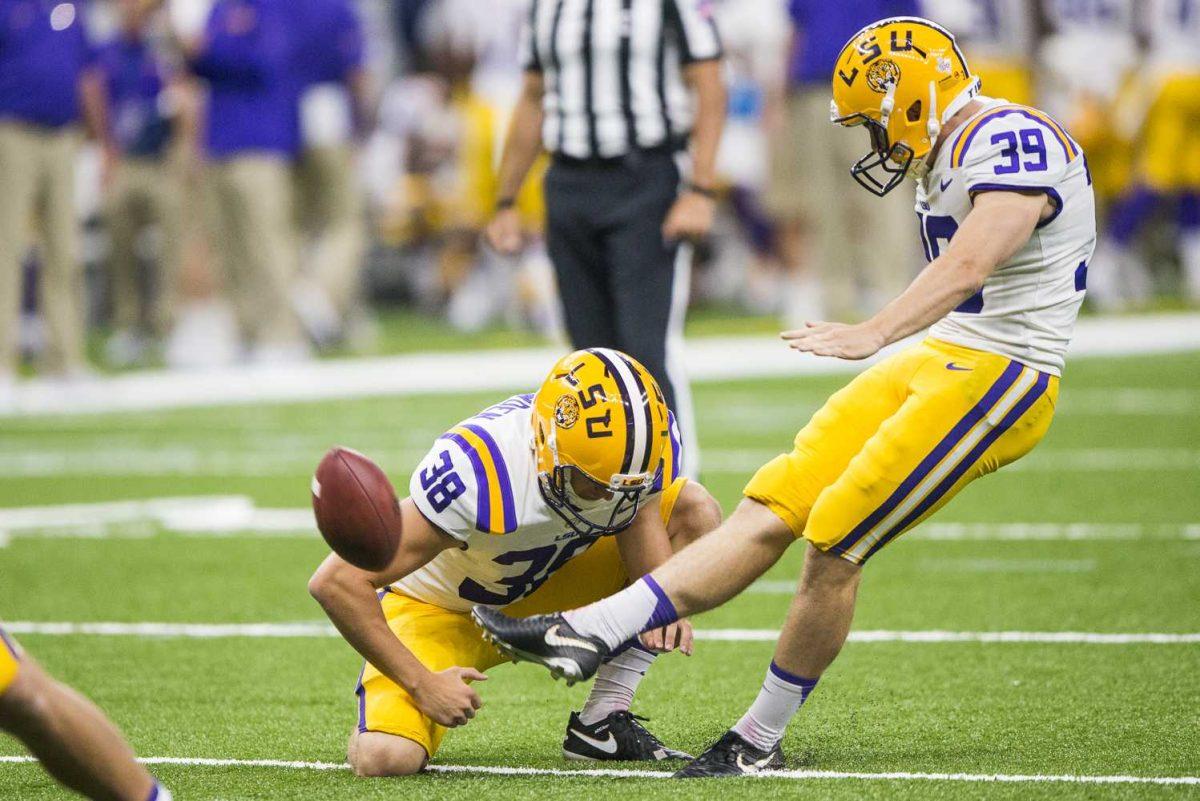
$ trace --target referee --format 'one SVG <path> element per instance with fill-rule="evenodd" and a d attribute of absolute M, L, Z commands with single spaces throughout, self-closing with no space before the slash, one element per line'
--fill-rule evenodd
<path fill-rule="evenodd" d="M 680 242 L 705 236 L 711 227 L 714 209 L 714 162 L 725 114 L 725 91 L 720 71 L 721 45 L 711 14 L 712 0 L 533 0 L 520 42 L 525 81 L 505 141 L 500 165 L 497 210 L 485 233 L 496 251 L 514 255 L 522 246 L 521 223 L 513 202 L 528 171 L 543 148 L 553 155 L 545 179 L 548 253 L 554 265 L 568 332 L 574 347 L 611 347 L 633 355 L 657 378 L 682 425 L 686 452 L 693 454 L 688 472 L 694 472 L 697 452 L 690 394 L 681 366 L 682 329 L 689 291 L 691 247 Z"/>

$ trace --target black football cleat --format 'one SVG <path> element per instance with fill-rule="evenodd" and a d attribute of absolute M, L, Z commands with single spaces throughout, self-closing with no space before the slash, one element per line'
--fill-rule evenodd
<path fill-rule="evenodd" d="M 733 730 L 729 730 L 719 740 L 691 762 L 675 773 L 673 778 L 698 778 L 742 776 L 767 771 L 781 770 L 786 766 L 783 753 L 778 743 L 768 751 L 764 751 L 747 742 Z"/>
<path fill-rule="evenodd" d="M 577 712 L 571 713 L 562 747 L 564 757 L 571 760 L 592 761 L 640 761 L 691 760 L 692 756 L 684 752 L 669 748 L 640 723 L 646 719 L 626 711 L 618 711 L 590 726 L 582 723 Z"/>
<path fill-rule="evenodd" d="M 484 638 L 496 646 L 502 653 L 515 661 L 526 661 L 540 664 L 547 668 L 555 679 L 563 678 L 568 685 L 589 679 L 594 675 L 609 652 L 608 648 L 600 639 L 578 634 L 560 613 L 514 618 L 490 607 L 475 605 L 471 613 L 473 620 L 483 631 Z"/>

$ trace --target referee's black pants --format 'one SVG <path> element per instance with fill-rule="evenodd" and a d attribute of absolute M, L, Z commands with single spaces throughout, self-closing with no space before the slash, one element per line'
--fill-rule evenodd
<path fill-rule="evenodd" d="M 676 386 L 668 366 L 668 336 L 680 335 L 687 299 L 688 265 L 681 265 L 677 277 L 678 244 L 664 242 L 661 227 L 678 193 L 680 173 L 671 151 L 641 152 L 621 160 L 579 161 L 556 158 L 546 175 L 547 248 L 555 270 L 567 330 L 574 348 L 603 347 L 618 349 L 636 358 L 657 379 L 682 428 L 690 428 L 690 400 L 686 386 Z"/>

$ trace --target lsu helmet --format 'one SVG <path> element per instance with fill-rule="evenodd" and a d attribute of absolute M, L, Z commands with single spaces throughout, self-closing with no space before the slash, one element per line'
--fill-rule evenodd
<path fill-rule="evenodd" d="M 642 501 L 653 491 L 669 436 L 668 408 L 657 382 L 639 362 L 616 350 L 595 348 L 574 352 L 558 360 L 534 397 L 532 420 L 539 486 L 545 502 L 579 534 L 594 536 L 619 532 L 632 522 Z"/>
<path fill-rule="evenodd" d="M 868 190 L 882 197 L 896 187 L 907 174 L 919 179 L 929 170 L 926 160 L 944 124 L 979 93 L 980 80 L 972 75 L 953 35 L 933 22 L 917 17 L 891 17 L 866 26 L 851 38 L 838 56 L 832 80 L 831 122 L 845 127 L 866 126 L 872 149 L 850 168 L 852 176 Z"/>

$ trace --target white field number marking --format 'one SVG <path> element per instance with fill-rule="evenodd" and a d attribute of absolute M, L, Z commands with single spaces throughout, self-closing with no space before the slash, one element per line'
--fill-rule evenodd
<path fill-rule="evenodd" d="M 934 772 L 855 772 L 824 770 L 785 770 L 748 774 L 748 778 L 784 780 L 832 780 L 1009 783 L 1126 784 L 1174 785 L 1199 785 L 1199 776 L 1078 775 L 1066 774 L 994 774 Z M 667 779 L 673 774 L 663 771 L 608 769 L 554 769 L 514 766 L 435 765 L 427 767 L 430 772 L 512 776 L 588 777 L 644 779 Z M 147 765 L 267 768 L 296 770 L 331 771 L 349 770 L 349 766 L 341 763 L 293 761 L 288 760 L 167 757 L 149 757 L 138 760 Z M 30 764 L 36 761 L 27 756 L 0 756 L 0 764 Z"/>

